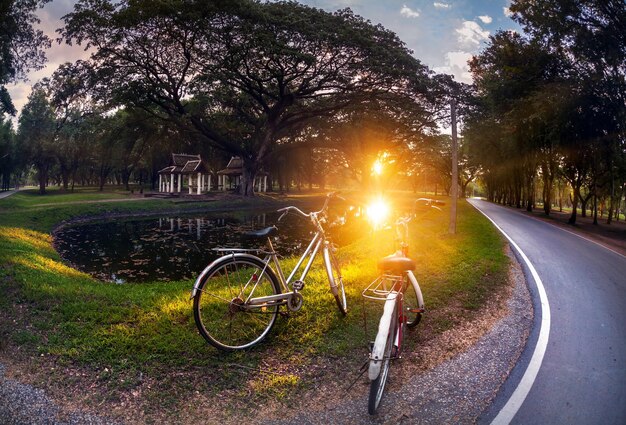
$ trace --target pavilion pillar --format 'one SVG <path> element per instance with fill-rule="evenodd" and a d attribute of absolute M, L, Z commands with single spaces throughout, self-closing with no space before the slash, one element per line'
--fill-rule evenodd
<path fill-rule="evenodd" d="M 197 180 L 198 178 L 197 194 L 200 195 L 201 193 L 201 173 L 198 173 Z"/>
<path fill-rule="evenodd" d="M 212 178 L 211 174 L 206 175 L 208 176 L 208 180 L 207 191 L 210 192 L 211 190 L 211 182 Z"/>
<path fill-rule="evenodd" d="M 223 180 L 223 189 L 221 190 L 225 191 L 227 190 L 226 183 L 227 178 L 228 180 L 231 178 L 226 175 L 224 175 L 222 176 Z"/>
<path fill-rule="evenodd" d="M 170 174 L 170 181 L 169 192 L 172 193 L 174 192 L 174 174 Z"/>
<path fill-rule="evenodd" d="M 182 174 L 180 174 L 177 176 L 178 184 L 178 193 L 181 193 L 182 189 Z"/>
<path fill-rule="evenodd" d="M 159 192 L 162 192 L 162 176 L 163 175 L 159 174 Z"/>

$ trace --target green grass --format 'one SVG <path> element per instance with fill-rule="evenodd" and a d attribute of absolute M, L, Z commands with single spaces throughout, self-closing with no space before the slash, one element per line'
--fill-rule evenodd
<path fill-rule="evenodd" d="M 197 204 L 176 205 L 169 201 L 129 202 L 110 204 L 60 205 L 67 200 L 97 200 L 101 194 L 55 195 L 45 199 L 60 200 L 51 206 L 33 207 L 44 199 L 26 191 L 0 201 L 0 305 L 8 318 L 19 318 L 19 327 L 0 317 L 0 335 L 9 335 L 10 344 L 20 347 L 26 357 L 41 354 L 68 368 L 88 369 L 108 394 L 122 393 L 142 384 L 145 375 L 155 383 L 143 393 L 149 405 L 175 404 L 195 391 L 216 395 L 246 392 L 251 408 L 258 400 L 287 398 L 296 390 L 310 388 L 320 363 L 333 365 L 324 373 L 335 373 L 337 379 L 348 380 L 367 356 L 366 344 L 372 337 L 382 305 L 362 302 L 361 291 L 376 275 L 376 259 L 393 252 L 392 232 L 367 232 L 339 251 L 348 298 L 349 314 L 345 317 L 339 314 L 319 263 L 314 266 L 306 281 L 304 308 L 287 318 L 281 317 L 265 342 L 250 351 L 224 354 L 207 345 L 196 332 L 189 295 L 193 281 L 155 282 L 121 285 L 101 282 L 64 264 L 52 247 L 49 233 L 55 224 L 72 217 L 108 213 L 131 213 L 148 210 L 198 208 Z M 431 210 L 420 215 L 411 225 L 411 253 L 418 265 L 416 275 L 421 284 L 428 310 L 420 326 L 427 330 L 426 335 L 435 335 L 463 321 L 483 304 L 487 296 L 506 281 L 508 260 L 503 251 L 503 242 L 486 219 L 465 202 L 459 204 L 458 235 L 447 236 L 448 213 Z M 268 200 L 242 201 L 230 208 L 247 207 L 259 202 L 265 206 L 273 204 Z M 455 317 L 438 314 L 455 304 Z M 289 268 L 294 259 L 285 259 L 284 264 Z M 368 333 L 364 327 L 364 316 L 368 318 Z M 273 373 L 251 372 L 262 369 Z M 205 206 L 219 207 L 219 202 Z"/>

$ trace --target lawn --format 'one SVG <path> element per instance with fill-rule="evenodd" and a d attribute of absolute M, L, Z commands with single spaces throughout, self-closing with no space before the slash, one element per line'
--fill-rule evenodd
<path fill-rule="evenodd" d="M 64 202 L 101 200 L 129 196 L 123 193 L 99 193 L 57 194 L 41 197 L 32 192 L 22 192 L 0 201 L 0 342 L 0 355 L 12 357 L 12 362 L 31 371 L 29 380 L 46 386 L 53 394 L 74 394 L 84 402 L 103 404 L 110 413 L 124 415 L 120 406 L 132 405 L 142 415 L 177 415 L 189 408 L 185 400 L 198 392 L 212 400 L 217 410 L 245 416 L 264 403 L 286 400 L 306 393 L 319 378 L 347 382 L 367 357 L 367 349 L 381 306 L 361 301 L 360 292 L 376 276 L 375 260 L 392 252 L 394 243 L 391 231 L 374 232 L 352 225 L 351 242 L 340 249 L 339 255 L 347 288 L 349 313 L 345 318 L 338 313 L 319 263 L 313 266 L 304 290 L 305 304 L 299 312 L 280 318 L 265 343 L 249 351 L 224 354 L 207 345 L 196 331 L 189 296 L 193 281 L 117 285 L 97 280 L 64 264 L 52 246 L 51 231 L 57 223 L 75 217 L 146 213 L 163 210 L 213 209 L 279 205 L 303 199 L 274 200 L 270 198 L 185 204 L 164 200 L 68 204 Z M 504 243 L 486 219 L 465 202 L 459 202 L 458 235 L 447 235 L 448 211 L 422 210 L 410 225 L 411 253 L 418 265 L 415 274 L 420 282 L 428 311 L 414 336 L 409 339 L 409 350 L 472 317 L 491 294 L 505 284 L 509 262 L 503 251 Z M 286 258 L 283 263 L 288 267 L 295 260 Z"/>

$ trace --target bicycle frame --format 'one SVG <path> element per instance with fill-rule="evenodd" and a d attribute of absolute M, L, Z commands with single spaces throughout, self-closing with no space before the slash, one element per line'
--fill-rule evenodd
<path fill-rule="evenodd" d="M 308 246 L 293 269 L 290 273 L 287 279 L 285 279 L 284 273 L 270 238 L 266 239 L 269 250 L 255 249 L 225 248 L 218 248 L 217 251 L 223 252 L 227 252 L 234 256 L 245 256 L 252 252 L 257 253 L 266 254 L 265 258 L 262 260 L 266 267 L 261 271 L 265 273 L 265 268 L 270 267 L 270 260 L 274 264 L 283 293 L 261 297 L 251 298 L 254 289 L 251 291 L 250 296 L 246 300 L 245 306 L 239 307 L 246 309 L 261 309 L 264 307 L 279 305 L 289 305 L 289 302 L 299 290 L 292 290 L 288 287 L 293 284 L 292 280 L 308 256 L 308 260 L 298 281 L 304 281 L 322 245 L 324 245 L 323 249 L 328 249 L 326 237 L 324 230 L 319 222 L 318 215 L 326 209 L 328 201 L 325 204 L 321 211 L 305 214 L 300 211 L 296 209 L 300 214 L 310 218 L 317 230 Z M 212 267 L 217 262 L 224 257 L 220 257 L 208 266 L 200 275 L 196 280 L 190 297 L 194 298 L 205 275 Z M 251 280 L 242 287 L 241 293 L 250 286 Z M 323 261 L 326 261 L 323 256 Z"/>

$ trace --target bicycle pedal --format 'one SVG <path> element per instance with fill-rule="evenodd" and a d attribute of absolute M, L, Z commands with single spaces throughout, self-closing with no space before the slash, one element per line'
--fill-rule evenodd
<path fill-rule="evenodd" d="M 282 318 L 283 317 L 289 318 L 290 316 L 290 312 L 288 311 L 279 311 L 278 315 L 279 314 Z"/>
<path fill-rule="evenodd" d="M 292 286 L 294 291 L 301 291 L 303 288 L 304 290 L 305 285 L 304 281 L 298 280 L 297 280 L 293 282 Z"/>

